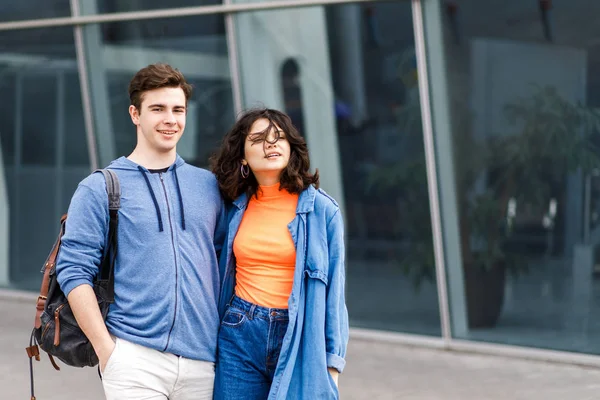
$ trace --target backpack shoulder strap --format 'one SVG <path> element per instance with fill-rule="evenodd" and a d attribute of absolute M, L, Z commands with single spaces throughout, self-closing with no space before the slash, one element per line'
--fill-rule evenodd
<path fill-rule="evenodd" d="M 120 183 L 118 177 L 115 172 L 109 169 L 99 169 L 93 172 L 101 172 L 104 176 L 106 183 L 106 187 L 108 196 L 109 204 L 109 210 L 119 210 L 120 206 L 120 202 L 121 192 Z"/>
<path fill-rule="evenodd" d="M 118 214 L 120 207 L 121 190 L 118 177 L 115 172 L 109 169 L 100 169 L 93 172 L 100 172 L 104 175 L 106 183 L 106 188 L 108 196 L 109 210 L 109 217 L 110 215 L 108 238 L 104 256 L 101 263 L 98 280 L 103 281 L 106 289 L 105 300 L 110 303 L 114 302 L 114 268 L 117 252 L 118 245 L 117 240 Z"/>

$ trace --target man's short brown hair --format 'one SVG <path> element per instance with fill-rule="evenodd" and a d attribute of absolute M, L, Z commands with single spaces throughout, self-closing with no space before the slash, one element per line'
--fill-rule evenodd
<path fill-rule="evenodd" d="M 167 64 L 161 63 L 156 63 L 143 68 L 137 72 L 130 82 L 128 91 L 131 105 L 135 106 L 137 110 L 141 112 L 141 104 L 143 100 L 143 94 L 147 91 L 168 87 L 180 87 L 184 92 L 186 100 L 186 105 L 192 93 L 192 86 L 188 84 L 183 75 L 179 70 L 174 68 Z"/>

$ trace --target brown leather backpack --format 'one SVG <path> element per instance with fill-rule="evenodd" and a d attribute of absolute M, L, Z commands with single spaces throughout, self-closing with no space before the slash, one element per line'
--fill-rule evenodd
<path fill-rule="evenodd" d="M 60 370 L 54 359 L 54 356 L 69 366 L 81 367 L 98 365 L 99 360 L 90 342 L 79 326 L 73 314 L 67 299 L 58 283 L 56 273 L 56 260 L 59 253 L 67 219 L 66 213 L 60 220 L 61 225 L 59 234 L 42 269 L 43 277 L 39 296 L 37 300 L 34 326 L 30 339 L 29 345 L 26 349 L 30 366 L 31 399 L 35 400 L 33 370 L 33 358 L 40 361 L 39 348 L 47 353 L 54 368 Z M 105 178 L 109 202 L 109 213 L 110 217 L 108 239 L 98 274 L 94 282 L 94 289 L 103 318 L 106 319 L 110 304 L 114 302 L 114 264 L 117 252 L 117 238 L 118 216 L 121 194 L 119 181 L 115 173 L 107 169 L 102 169 L 94 172 L 102 172 Z"/>

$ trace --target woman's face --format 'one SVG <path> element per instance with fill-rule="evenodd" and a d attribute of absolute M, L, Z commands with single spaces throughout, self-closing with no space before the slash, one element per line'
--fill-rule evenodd
<path fill-rule="evenodd" d="M 281 172 L 287 167 L 290 157 L 291 149 L 286 137 L 286 133 L 278 126 L 273 124 L 267 133 L 266 140 L 257 140 L 269 126 L 269 120 L 262 118 L 254 122 L 246 138 L 244 149 L 245 155 L 244 160 L 251 169 L 260 185 L 268 186 L 278 183 L 280 178 Z"/>

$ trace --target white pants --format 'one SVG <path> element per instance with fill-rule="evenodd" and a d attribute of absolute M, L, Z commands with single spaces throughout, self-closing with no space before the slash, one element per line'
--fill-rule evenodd
<path fill-rule="evenodd" d="M 204 361 L 192 360 L 138 345 L 116 337 L 115 348 L 106 365 L 102 377 L 102 382 L 107 400 L 191 400 L 212 399 L 213 393 L 215 370 L 214 363 Z"/>

